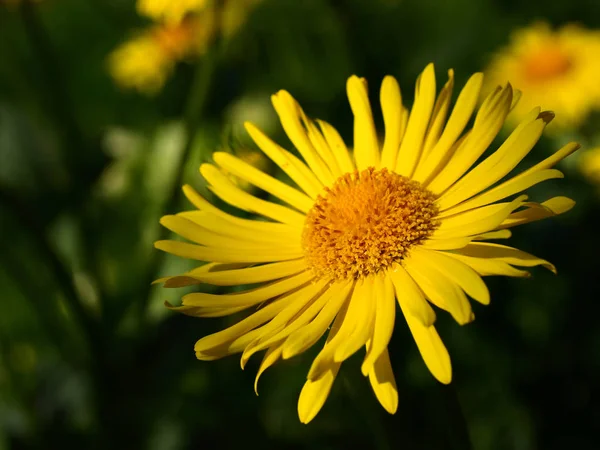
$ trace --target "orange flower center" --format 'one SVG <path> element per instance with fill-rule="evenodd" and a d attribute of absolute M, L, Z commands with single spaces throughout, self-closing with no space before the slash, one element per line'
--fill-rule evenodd
<path fill-rule="evenodd" d="M 545 81 L 556 78 L 568 72 L 572 66 L 572 61 L 569 55 L 557 45 L 548 45 L 525 57 L 523 65 L 524 76 L 529 80 L 535 82 Z"/>
<path fill-rule="evenodd" d="M 417 245 L 438 227 L 438 221 L 434 220 L 438 212 L 434 194 L 422 187 L 419 183 L 385 169 L 369 168 L 361 172 L 348 173 L 340 177 L 331 188 L 326 188 L 307 215 L 302 240 L 307 261 L 317 276 L 325 276 L 335 279 L 355 279 L 379 272 L 402 260 L 412 246 Z"/>

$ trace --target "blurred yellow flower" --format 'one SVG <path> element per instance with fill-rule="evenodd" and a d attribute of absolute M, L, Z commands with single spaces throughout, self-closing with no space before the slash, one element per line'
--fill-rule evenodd
<path fill-rule="evenodd" d="M 600 147 L 595 147 L 595 148 L 588 150 L 584 152 L 579 155 L 578 166 L 580 171 L 585 178 L 589 181 L 595 184 L 600 185 Z"/>
<path fill-rule="evenodd" d="M 207 5 L 211 3 L 211 0 L 137 0 L 137 10 L 139 14 L 150 18 L 156 21 L 163 21 L 170 24 L 175 24 L 180 22 L 188 13 L 196 13 L 202 11 Z"/>
<path fill-rule="evenodd" d="M 241 161 L 264 173 L 269 173 L 270 161 L 262 152 L 244 148 L 234 150 L 235 157 Z M 238 187 L 243 190 L 250 193 L 254 193 L 257 189 L 253 184 L 242 178 L 235 175 L 225 168 L 221 168 L 221 170 L 228 178 L 228 179 Z"/>
<path fill-rule="evenodd" d="M 119 86 L 130 89 L 134 89 L 147 94 L 153 94 L 159 91 L 174 68 L 176 63 L 187 58 L 203 54 L 207 49 L 214 26 L 214 19 L 211 13 L 190 17 L 178 24 L 170 25 L 156 25 L 142 32 L 116 49 L 109 57 L 109 72 Z"/>
<path fill-rule="evenodd" d="M 528 277 L 530 267 L 541 266 L 555 272 L 553 264 L 515 248 L 488 241 L 509 239 L 511 228 L 568 211 L 575 202 L 561 195 L 537 204 L 521 193 L 540 182 L 564 177 L 554 166 L 580 147 L 572 142 L 547 158 L 514 176 L 509 176 L 537 142 L 555 114 L 534 107 L 501 146 L 483 158 L 506 119 L 514 99 L 511 85 L 498 86 L 474 113 L 484 76 L 475 73 L 459 93 L 454 108 L 450 107 L 454 83 L 454 71 L 437 96 L 434 68 L 430 63 L 417 80 L 413 108 L 405 108 L 397 80 L 385 76 L 379 93 L 386 135 L 379 144 L 366 80 L 352 75 L 347 82 L 347 94 L 354 117 L 354 156 L 334 127 L 324 121 L 311 119 L 289 93 L 281 90 L 271 98 L 284 130 L 300 156 L 283 148 L 249 122 L 245 127 L 257 145 L 290 179 L 282 182 L 230 153 L 218 152 L 213 155 L 214 164 L 204 164 L 199 168 L 211 191 L 229 206 L 261 217 L 239 217 L 216 207 L 188 185 L 183 190 L 194 209 L 161 218 L 161 224 L 189 242 L 166 240 L 156 242 L 154 247 L 175 255 L 207 263 L 181 275 L 162 278 L 166 288 L 208 284 L 219 286 L 254 286 L 226 294 L 189 293 L 175 309 L 195 317 L 222 317 L 248 310 L 247 316 L 223 330 L 200 339 L 195 346 L 197 359 L 210 361 L 240 352 L 242 368 L 257 352 L 266 351 L 254 382 L 277 361 L 301 354 L 327 336 L 324 346 L 314 360 L 297 403 L 300 422 L 309 423 L 324 405 L 342 363 L 363 348 L 365 352 L 361 368 L 383 408 L 393 414 L 398 406 L 398 393 L 387 348 L 397 319 L 403 317 L 430 372 L 442 384 L 452 381 L 450 356 L 435 328 L 436 313 L 431 304 L 448 312 L 461 326 L 475 319 L 468 297 L 487 305 L 491 297 L 482 277 L 493 275 Z M 247 193 L 234 184 L 223 170 L 274 197 L 273 201 Z"/>
<path fill-rule="evenodd" d="M 515 88 L 524 91 L 523 96 L 509 118 L 516 123 L 533 107 L 539 105 L 545 109 L 560 111 L 560 115 L 552 126 L 556 130 L 577 127 L 583 122 L 590 111 L 600 105 L 600 31 L 588 30 L 573 24 L 567 25 L 556 31 L 552 30 L 548 24 L 540 22 L 523 29 L 518 30 L 513 34 L 510 45 L 495 55 L 486 70 L 486 84 L 484 91 L 491 91 L 498 83 L 510 82 Z"/>

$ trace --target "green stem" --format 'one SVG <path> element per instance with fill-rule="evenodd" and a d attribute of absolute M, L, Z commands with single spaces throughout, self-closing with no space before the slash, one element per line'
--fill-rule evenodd
<path fill-rule="evenodd" d="M 446 413 L 442 418 L 445 422 L 444 426 L 449 449 L 460 450 L 472 450 L 473 448 L 469 435 L 468 423 L 466 419 L 462 408 L 454 385 L 440 385 L 439 388 L 441 400 Z"/>
<path fill-rule="evenodd" d="M 66 303 L 86 335 L 88 348 L 92 351 L 97 351 L 102 347 L 99 339 L 98 328 L 96 323 L 86 310 L 83 303 L 78 294 L 71 275 L 54 250 L 48 240 L 43 229 L 38 224 L 36 220 L 18 198 L 7 189 L 0 187 L 0 200 L 13 214 L 22 227 L 30 235 L 31 240 L 39 251 L 41 260 L 47 265 L 53 278 L 57 283 L 63 293 Z"/>
<path fill-rule="evenodd" d="M 206 55 L 199 61 L 196 67 L 194 79 L 190 90 L 189 99 L 184 117 L 186 134 L 186 141 L 179 162 L 177 173 L 166 201 L 164 210 L 166 214 L 173 213 L 176 209 L 181 197 L 181 189 L 185 172 L 184 168 L 192 149 L 196 130 L 199 125 L 210 93 L 210 89 L 218 60 L 218 43 L 214 43 L 210 48 Z M 164 261 L 165 253 L 154 250 L 148 268 L 147 276 L 144 280 L 143 291 L 140 308 L 140 319 L 144 323 L 148 301 L 150 296 L 151 284 Z M 167 239 L 169 232 L 165 228 L 161 227 L 158 240 Z"/>

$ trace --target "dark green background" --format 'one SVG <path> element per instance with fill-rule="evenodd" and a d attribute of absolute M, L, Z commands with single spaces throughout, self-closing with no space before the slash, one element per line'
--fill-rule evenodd
<path fill-rule="evenodd" d="M 432 60 L 441 86 L 448 68 L 455 68 L 459 87 L 473 71 L 482 70 L 494 50 L 508 42 L 510 31 L 542 18 L 557 26 L 575 20 L 591 28 L 600 26 L 600 3 L 594 0 L 567 1 L 379 0 L 264 0 L 234 40 L 222 43 L 198 64 L 183 63 L 155 99 L 117 89 L 107 74 L 106 55 L 146 20 L 137 16 L 133 0 L 48 0 L 36 7 L 7 8 L 0 3 L 0 449 L 111 448 L 165 450 L 209 448 L 346 448 L 467 449 L 469 439 L 476 450 L 599 449 L 600 341 L 597 264 L 600 212 L 596 190 L 581 179 L 573 162 L 562 165 L 567 179 L 532 190 L 534 201 L 565 194 L 579 202 L 575 209 L 564 216 L 516 229 L 511 244 L 556 263 L 558 277 L 538 267 L 532 279 L 488 278 L 493 303 L 485 308 L 475 303 L 476 322 L 462 328 L 440 313 L 437 326 L 453 360 L 454 380 L 450 388 L 438 384 L 427 371 L 401 318 L 389 350 L 399 387 L 399 413 L 390 417 L 377 403 L 359 369 L 359 355 L 345 364 L 324 409 L 308 427 L 299 423 L 296 411 L 297 398 L 316 350 L 277 365 L 262 377 L 257 398 L 251 386 L 261 357 L 257 357 L 241 372 L 237 356 L 211 363 L 196 361 L 192 346 L 198 338 L 222 328 L 233 319 L 195 319 L 167 311 L 162 301 L 176 302 L 183 292 L 149 286 L 153 278 L 186 270 L 188 262 L 163 256 L 151 244 L 164 233 L 157 224 L 160 215 L 189 207 L 178 194 L 182 179 L 205 191 L 196 168 L 218 147 L 247 145 L 239 124 L 254 113 L 236 105 L 242 99 L 259 99 L 257 109 L 268 107 L 269 94 L 285 88 L 292 93 L 311 116 L 329 120 L 351 143 L 352 117 L 345 95 L 345 79 L 354 73 L 368 78 L 374 101 L 383 75 L 396 75 L 409 105 L 418 73 Z M 599 117 L 593 117 L 573 136 L 543 138 L 524 164 L 539 160 L 571 138 L 598 144 Z M 268 112 L 266 129 L 283 143 L 287 142 Z M 208 81 L 205 98 L 192 91 L 193 81 Z"/>

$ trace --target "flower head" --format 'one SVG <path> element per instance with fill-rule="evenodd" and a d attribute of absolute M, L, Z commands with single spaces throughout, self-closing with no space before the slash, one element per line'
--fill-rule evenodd
<path fill-rule="evenodd" d="M 180 22 L 185 18 L 187 14 L 200 12 L 206 8 L 211 2 L 211 0 L 138 0 L 136 6 L 139 14 L 150 18 L 156 21 L 162 21 L 169 24 L 176 24 Z"/>
<path fill-rule="evenodd" d="M 553 126 L 558 129 L 575 127 L 581 124 L 591 110 L 600 106 L 600 84 L 597 80 L 600 76 L 600 61 L 597 56 L 600 52 L 600 31 L 590 31 L 576 25 L 567 25 L 556 31 L 552 30 L 548 24 L 540 22 L 515 32 L 509 46 L 496 54 L 486 70 L 487 90 L 493 89 L 496 85 L 508 79 L 515 88 L 523 91 L 523 95 L 511 118 L 519 122 L 532 107 L 540 105 L 547 109 L 560 111 L 560 117 Z"/>
<path fill-rule="evenodd" d="M 452 373 L 449 355 L 434 326 L 436 314 L 431 304 L 450 313 L 460 325 L 475 319 L 467 296 L 485 305 L 491 300 L 482 276 L 497 275 L 527 277 L 528 272 L 518 267 L 543 266 L 554 271 L 552 264 L 512 247 L 486 241 L 510 238 L 512 227 L 566 212 L 575 202 L 560 196 L 541 203 L 529 202 L 525 194 L 509 199 L 541 181 L 562 177 L 562 173 L 552 167 L 579 147 L 571 142 L 549 158 L 511 178 L 500 182 L 531 150 L 554 115 L 534 107 L 497 150 L 478 163 L 504 123 L 514 99 L 511 84 L 496 88 L 483 102 L 469 131 L 464 131 L 475 109 L 483 79 L 482 73 L 471 76 L 450 110 L 454 78 L 453 72 L 437 97 L 433 65 L 429 65 L 417 80 L 414 105 L 410 111 L 402 105 L 400 89 L 394 77 L 383 79 L 380 97 L 385 129 L 383 144 L 378 141 L 365 80 L 352 75 L 346 86 L 354 120 L 354 158 L 338 133 L 329 123 L 309 118 L 289 93 L 282 91 L 271 97 L 284 129 L 301 157 L 279 146 L 249 122 L 246 129 L 262 151 L 296 184 L 291 186 L 224 152 L 214 153 L 214 164 L 203 164 L 200 169 L 211 191 L 226 203 L 261 218 L 241 218 L 218 209 L 187 185 L 184 192 L 196 209 L 163 217 L 160 223 L 192 243 L 169 240 L 156 242 L 155 247 L 179 256 L 208 262 L 186 274 L 161 279 L 168 288 L 208 283 L 219 286 L 255 285 L 249 289 L 229 294 L 192 293 L 183 297 L 183 305 L 172 308 L 197 317 L 217 317 L 252 309 L 245 319 L 222 331 L 199 339 L 194 348 L 200 360 L 212 360 L 240 352 L 242 368 L 254 353 L 266 350 L 256 378 L 279 359 L 288 359 L 305 351 L 327 333 L 326 343 L 313 362 L 300 395 L 297 413 L 304 424 L 313 419 L 325 402 L 342 362 L 364 347 L 366 351 L 361 370 L 367 376 L 380 403 L 390 414 L 397 410 L 398 396 L 387 348 L 396 322 L 396 300 L 428 369 L 442 384 L 451 382 Z M 273 200 L 265 200 L 239 189 L 222 173 L 222 168 L 272 196 Z"/>
<path fill-rule="evenodd" d="M 124 88 L 134 89 L 147 94 L 154 94 L 160 90 L 178 62 L 192 56 L 196 56 L 206 52 L 213 25 L 212 15 L 204 14 L 201 16 L 191 17 L 175 25 L 158 24 L 145 30 L 113 51 L 109 58 L 109 72 L 116 82 Z"/>

